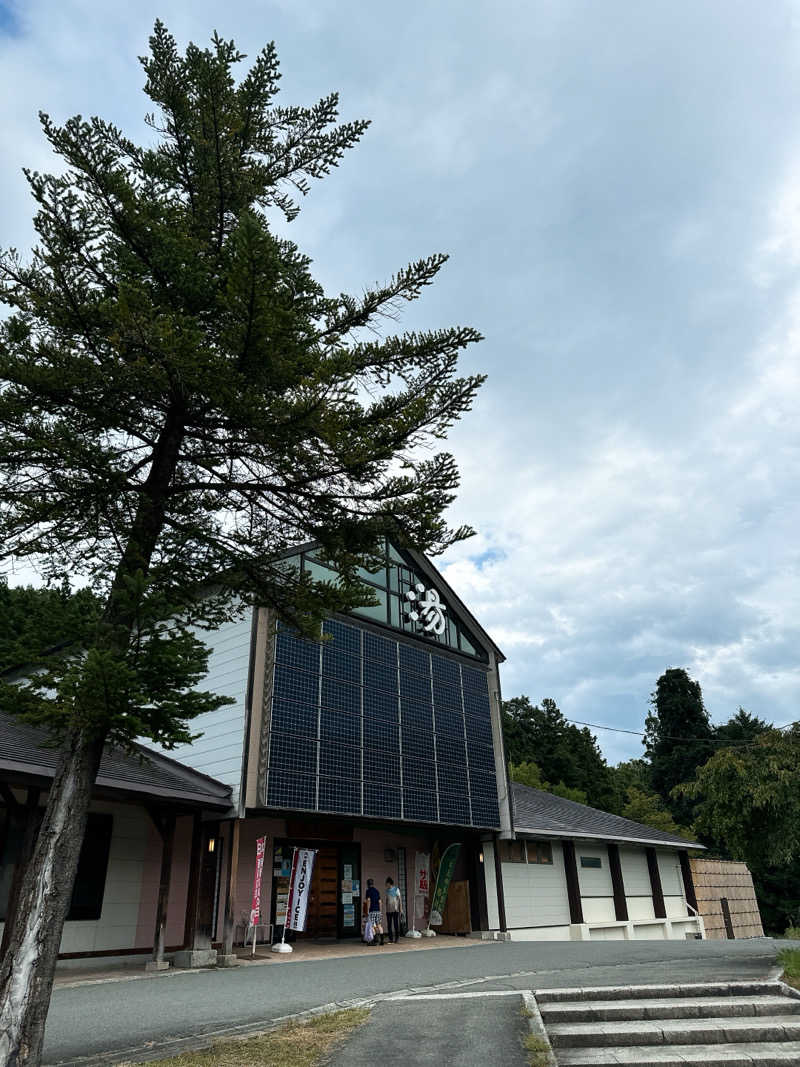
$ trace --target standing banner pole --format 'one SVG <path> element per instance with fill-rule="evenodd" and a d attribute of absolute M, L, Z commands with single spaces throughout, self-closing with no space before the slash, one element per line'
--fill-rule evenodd
<path fill-rule="evenodd" d="M 282 930 L 281 941 L 274 943 L 271 947 L 271 951 L 277 953 L 290 953 L 294 950 L 291 945 L 286 943 L 285 938 L 287 926 L 289 922 L 289 914 L 296 876 L 298 850 L 295 846 L 293 852 L 289 888 L 287 899 L 286 908 Z"/>
<path fill-rule="evenodd" d="M 254 874 L 253 894 L 251 904 L 250 921 L 253 931 L 252 954 L 254 958 L 256 949 L 257 928 L 260 917 L 263 867 L 266 844 L 266 837 L 259 837 L 256 842 L 256 862 Z"/>
<path fill-rule="evenodd" d="M 443 922 L 443 914 L 446 904 L 448 892 L 461 847 L 460 843 L 448 845 L 440 860 L 436 883 L 431 903 L 428 926 L 423 935 L 428 937 L 435 936 L 435 932 L 430 926 L 441 926 Z"/>

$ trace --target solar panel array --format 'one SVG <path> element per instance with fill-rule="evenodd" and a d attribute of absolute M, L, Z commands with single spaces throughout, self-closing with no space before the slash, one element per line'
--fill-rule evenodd
<path fill-rule="evenodd" d="M 490 828 L 500 827 L 487 673 L 452 659 L 333 619 L 323 626 L 332 639 L 321 644 L 303 640 L 284 628 L 277 635 L 267 780 L 267 803 L 274 807 Z"/>

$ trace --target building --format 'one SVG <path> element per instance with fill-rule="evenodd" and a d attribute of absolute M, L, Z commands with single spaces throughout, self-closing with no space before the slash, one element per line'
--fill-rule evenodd
<path fill-rule="evenodd" d="M 702 933 L 685 858 L 690 843 L 522 786 L 508 790 L 501 728 L 499 667 L 503 653 L 424 555 L 386 543 L 382 561 L 361 575 L 374 594 L 374 605 L 324 623 L 325 641 L 307 642 L 280 626 L 270 608 L 256 608 L 204 638 L 212 645 L 205 687 L 232 698 L 234 702 L 194 721 L 201 738 L 165 757 L 151 756 L 149 766 L 187 775 L 181 808 L 163 804 L 155 818 L 140 791 L 137 814 L 120 810 L 110 831 L 111 851 L 118 830 L 138 839 L 138 865 L 126 860 L 129 911 L 116 927 L 107 921 L 108 909 L 121 903 L 108 893 L 122 878 L 113 860 L 95 867 L 97 929 L 67 923 L 62 952 L 147 951 L 155 942 L 183 952 L 179 963 L 208 963 L 216 945 L 225 959 L 247 932 L 258 838 L 266 838 L 260 938 L 275 936 L 283 926 L 286 882 L 293 847 L 306 845 L 317 851 L 305 937 L 359 938 L 366 878 L 381 888 L 390 875 L 403 893 L 409 924 L 426 925 L 428 901 L 414 894 L 415 859 L 460 844 L 453 882 L 462 909 L 454 928 L 477 935 L 532 939 L 631 936 L 682 937 Z M 28 783 L 14 748 L 35 746 L 1 723 L 9 742 L 0 748 L 0 779 L 19 802 Z M 98 810 L 124 794 L 131 772 L 109 753 L 117 773 L 98 780 Z M 312 544 L 291 559 L 314 577 L 336 579 Z M 5 850 L 3 877 L 9 882 L 13 851 Z M 118 929 L 115 939 L 97 930 Z"/>

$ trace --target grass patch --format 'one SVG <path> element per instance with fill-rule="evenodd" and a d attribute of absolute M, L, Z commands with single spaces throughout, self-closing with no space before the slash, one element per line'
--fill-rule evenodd
<path fill-rule="evenodd" d="M 800 949 L 785 949 L 780 952 L 778 959 L 784 969 L 784 981 L 796 988 L 800 989 Z"/>
<path fill-rule="evenodd" d="M 548 1043 L 541 1037 L 532 1033 L 525 1036 L 523 1040 L 523 1044 L 528 1055 L 528 1060 L 530 1067 L 547 1067 L 550 1062 L 550 1049 Z"/>
<path fill-rule="evenodd" d="M 784 939 L 800 940 L 800 927 L 792 926 L 787 928 L 783 935 Z"/>
<path fill-rule="evenodd" d="M 366 1021 L 370 1013 L 369 1008 L 355 1008 L 313 1017 L 307 1022 L 292 1023 L 266 1034 L 245 1039 L 233 1039 L 217 1042 L 209 1049 L 186 1053 L 158 1062 L 161 1067 L 315 1067 L 330 1050 Z"/>

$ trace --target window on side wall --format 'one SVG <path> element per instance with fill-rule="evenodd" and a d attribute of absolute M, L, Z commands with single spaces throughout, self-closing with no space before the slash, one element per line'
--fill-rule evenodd
<path fill-rule="evenodd" d="M 581 856 L 580 861 L 582 868 L 591 868 L 598 869 L 602 867 L 602 862 L 600 856 Z"/>
<path fill-rule="evenodd" d="M 534 841 L 530 840 L 526 842 L 527 848 L 527 857 L 528 863 L 548 865 L 552 865 L 553 861 L 552 854 L 552 844 L 548 841 Z"/>
<path fill-rule="evenodd" d="M 526 863 L 525 841 L 500 841 L 498 844 L 501 862 L 508 863 Z"/>

